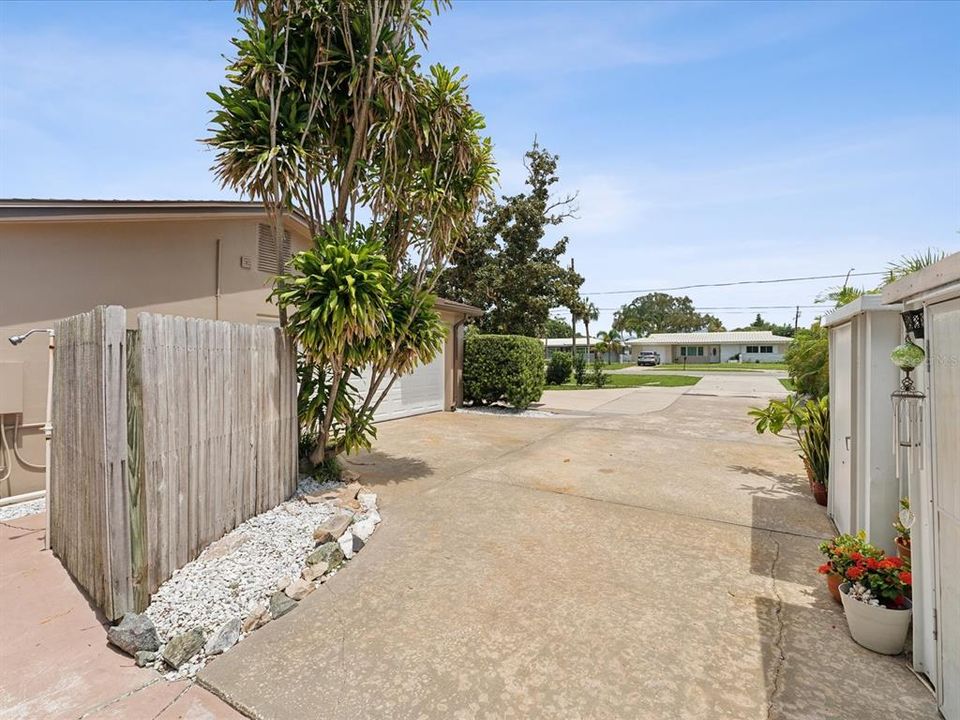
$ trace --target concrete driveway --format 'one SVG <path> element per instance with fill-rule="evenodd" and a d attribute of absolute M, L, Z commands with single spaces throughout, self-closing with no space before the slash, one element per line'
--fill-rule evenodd
<path fill-rule="evenodd" d="M 933 697 L 910 672 L 904 659 L 874 655 L 851 642 L 842 615 L 816 573 L 818 541 L 834 533 L 831 523 L 811 498 L 790 445 L 755 434 L 744 411 L 765 397 L 745 398 L 741 386 L 707 394 L 701 384 L 688 388 L 547 392 L 543 405 L 563 414 L 548 418 L 495 416 L 472 413 L 437 414 L 384 423 L 374 452 L 355 458 L 354 466 L 381 495 L 384 523 L 361 554 L 294 612 L 264 627 L 202 672 L 200 682 L 253 717 L 264 718 L 811 718 L 937 718 Z"/>

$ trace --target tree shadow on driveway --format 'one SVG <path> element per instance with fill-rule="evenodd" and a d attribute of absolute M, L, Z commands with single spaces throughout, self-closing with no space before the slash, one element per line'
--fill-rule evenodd
<path fill-rule="evenodd" d="M 361 475 L 361 482 L 368 486 L 379 486 L 429 477 L 433 472 L 432 466 L 421 458 L 408 456 L 397 456 L 381 451 L 372 451 L 353 458 L 348 458 L 343 461 L 344 466 L 354 470 Z"/>

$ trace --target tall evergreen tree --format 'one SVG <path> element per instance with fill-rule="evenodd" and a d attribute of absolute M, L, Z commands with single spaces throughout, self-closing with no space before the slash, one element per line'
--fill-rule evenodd
<path fill-rule="evenodd" d="M 441 295 L 477 306 L 486 311 L 476 324 L 484 332 L 517 334 L 543 337 L 551 312 L 555 307 L 568 307 L 578 299 L 583 277 L 561 264 L 560 259 L 567 250 L 568 238 L 564 236 L 552 245 L 544 245 L 543 240 L 549 227 L 558 225 L 574 214 L 575 196 L 551 197 L 551 188 L 557 181 L 557 157 L 535 143 L 525 155 L 525 164 L 528 174 L 526 191 L 484 204 L 481 208 L 481 220 L 462 244 L 453 261 L 455 265 L 445 272 L 437 289 Z"/>

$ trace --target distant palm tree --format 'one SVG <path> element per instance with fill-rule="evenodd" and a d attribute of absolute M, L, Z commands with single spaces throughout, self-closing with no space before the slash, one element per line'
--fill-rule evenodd
<path fill-rule="evenodd" d="M 616 330 L 611 330 L 607 332 L 601 331 L 596 335 L 600 339 L 595 348 L 600 352 L 612 354 L 619 360 L 624 348 L 623 336 Z"/>
<path fill-rule="evenodd" d="M 582 313 L 580 318 L 583 322 L 585 327 L 586 343 L 586 349 L 589 354 L 590 351 L 590 340 L 589 325 L 591 321 L 597 321 L 599 317 L 599 311 L 595 304 L 587 299 L 582 309 Z"/>
<path fill-rule="evenodd" d="M 946 253 L 942 250 L 934 248 L 929 248 L 925 251 L 917 252 L 911 255 L 903 255 L 898 260 L 888 263 L 886 273 L 881 286 L 886 286 L 905 276 L 923 269 L 938 262 L 946 257 Z"/>

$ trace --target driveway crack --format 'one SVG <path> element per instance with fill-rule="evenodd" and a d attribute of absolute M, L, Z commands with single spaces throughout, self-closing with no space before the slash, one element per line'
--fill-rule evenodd
<path fill-rule="evenodd" d="M 776 630 L 773 640 L 774 665 L 772 686 L 767 705 L 767 720 L 773 719 L 774 706 L 781 689 L 783 668 L 785 660 L 785 655 L 783 645 L 785 630 L 785 625 L 783 617 L 783 598 L 780 592 L 776 576 L 777 569 L 780 558 L 781 545 L 771 532 L 769 536 L 775 547 L 775 552 L 770 571 L 770 576 L 772 583 L 772 588 L 776 601 L 774 612 L 774 616 L 776 623 Z"/>

